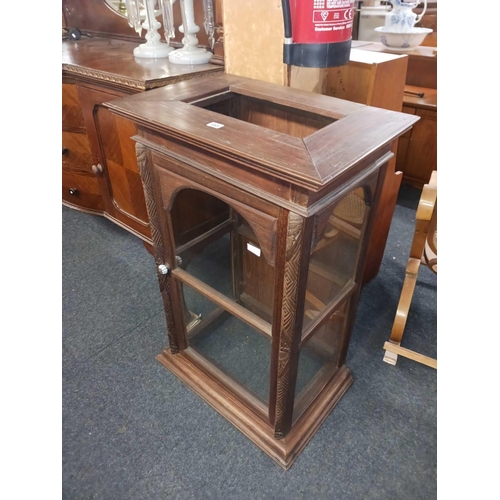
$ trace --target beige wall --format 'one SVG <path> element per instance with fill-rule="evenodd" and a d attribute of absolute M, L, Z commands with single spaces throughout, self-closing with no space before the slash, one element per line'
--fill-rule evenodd
<path fill-rule="evenodd" d="M 225 73 L 238 75 L 274 83 L 283 84 L 287 67 L 282 63 L 283 25 L 283 20 L 280 0 L 223 0 L 224 51 L 225 55 Z"/>
<path fill-rule="evenodd" d="M 287 71 L 287 65 L 283 64 L 283 36 L 284 30 L 281 4 L 281 0 L 253 0 L 246 2 L 242 0 L 223 0 L 224 49 L 225 57 L 225 69 L 227 73 L 290 86 L 318 93 L 325 93 L 326 87 L 326 71 L 322 69 L 290 67 Z"/>

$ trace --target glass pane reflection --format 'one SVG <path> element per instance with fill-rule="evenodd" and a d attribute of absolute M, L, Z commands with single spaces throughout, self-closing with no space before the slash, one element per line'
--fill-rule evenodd
<path fill-rule="evenodd" d="M 171 212 L 172 226 L 174 234 L 179 267 L 215 290 L 233 300 L 261 318 L 270 323 L 272 319 L 273 290 L 274 280 L 274 267 L 269 264 L 260 249 L 260 244 L 252 228 L 244 218 L 225 203 L 209 194 L 191 189 L 184 189 L 177 194 Z"/>
<path fill-rule="evenodd" d="M 236 381 L 247 390 L 267 405 L 269 397 L 269 385 L 271 350 L 271 338 L 259 332 L 237 318 L 221 309 L 217 305 L 188 286 L 184 284 L 184 291 L 188 309 L 197 313 L 203 311 L 200 323 L 188 332 L 188 338 L 189 346 Z"/>
<path fill-rule="evenodd" d="M 341 304 L 322 325 L 318 327 L 307 342 L 300 348 L 295 396 L 294 419 L 298 418 L 305 408 L 318 394 L 334 374 L 338 367 L 338 361 L 340 341 L 344 329 L 348 299 Z"/>
<path fill-rule="evenodd" d="M 355 277 L 356 264 L 365 225 L 367 208 L 365 204 L 365 197 L 363 188 L 358 188 L 349 193 L 336 204 L 329 213 L 317 215 L 318 233 L 316 244 L 312 252 L 309 266 L 303 327 L 304 332 L 322 312 L 339 297 L 345 288 Z"/>

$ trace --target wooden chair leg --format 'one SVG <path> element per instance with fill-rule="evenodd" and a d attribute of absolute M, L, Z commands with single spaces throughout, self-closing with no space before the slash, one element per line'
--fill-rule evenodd
<path fill-rule="evenodd" d="M 389 341 L 392 344 L 399 346 L 404 332 L 413 295 L 418 275 L 420 265 L 420 261 L 414 258 L 410 258 L 407 265 L 405 277 L 402 290 Z M 395 365 L 397 361 L 397 354 L 386 349 L 383 360 L 390 364 Z"/>
<path fill-rule="evenodd" d="M 397 355 L 400 355 L 435 369 L 437 369 L 437 360 L 428 356 L 426 356 L 416 352 L 391 343 L 389 342 L 385 342 L 384 347 L 386 350 L 386 354 L 394 354 L 397 360 Z"/>
<path fill-rule="evenodd" d="M 416 213 L 416 225 L 410 252 L 410 257 L 407 263 L 405 277 L 389 341 L 384 343 L 384 356 L 383 361 L 392 365 L 396 365 L 399 354 L 418 362 L 437 369 L 437 360 L 401 347 L 401 342 L 414 292 L 420 266 L 422 262 L 437 274 L 437 172 L 433 171 L 429 183 L 424 186 Z"/>

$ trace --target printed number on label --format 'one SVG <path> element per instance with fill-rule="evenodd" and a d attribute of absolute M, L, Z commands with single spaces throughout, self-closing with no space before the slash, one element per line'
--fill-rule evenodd
<path fill-rule="evenodd" d="M 254 254 L 259 257 L 260 257 L 261 253 L 261 249 L 251 244 L 252 243 L 247 243 L 247 249 Z"/>
<path fill-rule="evenodd" d="M 210 127 L 218 129 L 224 127 L 224 125 L 216 122 L 211 122 L 206 125 L 209 127 Z"/>

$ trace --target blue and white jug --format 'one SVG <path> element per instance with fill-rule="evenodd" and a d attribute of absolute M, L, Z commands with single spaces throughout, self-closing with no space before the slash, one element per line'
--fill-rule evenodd
<path fill-rule="evenodd" d="M 415 25 L 417 23 L 421 20 L 426 10 L 427 4 L 427 0 L 424 0 L 424 6 L 421 14 L 419 15 L 415 14 L 412 10 L 422 3 L 420 0 L 413 1 L 391 0 L 392 8 L 387 14 L 385 20 L 385 31 L 397 33 L 406 33 L 411 32 Z"/>

